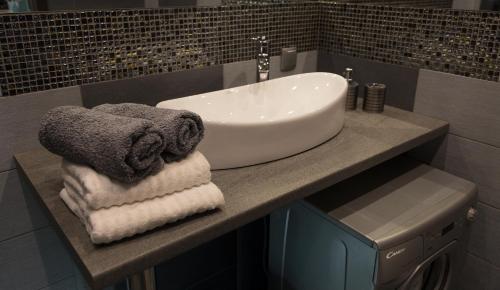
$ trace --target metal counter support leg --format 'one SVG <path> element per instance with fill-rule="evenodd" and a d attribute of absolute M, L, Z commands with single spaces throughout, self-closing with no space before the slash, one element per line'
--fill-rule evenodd
<path fill-rule="evenodd" d="M 143 272 L 131 275 L 128 279 L 128 289 L 131 290 L 156 290 L 155 276 L 154 267 L 153 267 L 143 271 Z"/>

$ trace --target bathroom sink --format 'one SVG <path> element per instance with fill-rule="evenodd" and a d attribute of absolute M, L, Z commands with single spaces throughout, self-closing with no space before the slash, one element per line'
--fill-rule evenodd
<path fill-rule="evenodd" d="M 282 158 L 305 151 L 322 143 L 335 136 L 343 128 L 347 85 L 346 79 L 338 75 L 329 73 L 306 73 L 228 89 L 161 102 L 157 106 L 161 108 L 184 109 L 198 113 L 203 119 L 206 130 L 205 137 L 198 148 L 208 159 L 213 169 L 220 169 L 240 167 L 266 162 Z"/>

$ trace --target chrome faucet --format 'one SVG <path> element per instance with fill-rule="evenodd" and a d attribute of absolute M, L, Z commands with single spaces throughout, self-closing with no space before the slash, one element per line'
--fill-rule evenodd
<path fill-rule="evenodd" d="M 257 49 L 256 61 L 257 69 L 257 82 L 261 82 L 264 81 L 269 80 L 270 63 L 269 50 L 269 42 L 265 36 L 258 36 L 251 39 L 256 41 Z"/>

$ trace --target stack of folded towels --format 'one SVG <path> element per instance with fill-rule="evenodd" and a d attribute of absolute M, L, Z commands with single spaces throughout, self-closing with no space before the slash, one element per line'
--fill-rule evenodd
<path fill-rule="evenodd" d="M 211 182 L 210 166 L 204 155 L 194 150 L 203 137 L 204 130 L 201 118 L 193 112 L 156 108 L 144 105 L 127 103 L 125 104 L 105 104 L 92 109 L 70 106 L 57 107 L 49 111 L 42 120 L 39 136 L 40 143 L 50 151 L 63 157 L 62 170 L 64 187 L 60 193 L 60 197 L 72 211 L 84 223 L 93 243 L 106 243 L 134 235 L 178 220 L 190 215 L 218 208 L 224 205 L 224 198 L 218 187 Z"/>

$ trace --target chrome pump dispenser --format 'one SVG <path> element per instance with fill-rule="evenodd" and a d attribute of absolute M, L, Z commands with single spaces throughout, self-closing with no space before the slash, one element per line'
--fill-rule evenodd
<path fill-rule="evenodd" d="M 344 76 L 348 83 L 347 97 L 346 100 L 346 110 L 356 110 L 357 106 L 357 102 L 358 90 L 359 84 L 352 79 L 353 73 L 353 69 L 351 68 L 346 68 L 344 72 Z"/>

